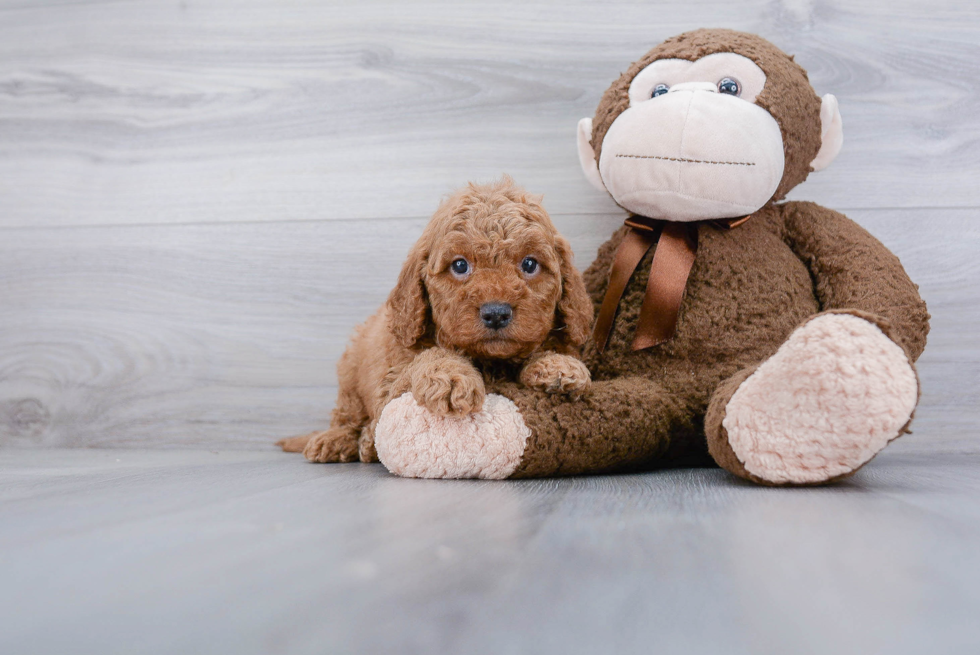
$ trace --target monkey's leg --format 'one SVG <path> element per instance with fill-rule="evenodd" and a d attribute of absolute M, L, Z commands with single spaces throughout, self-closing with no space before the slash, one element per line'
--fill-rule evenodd
<path fill-rule="evenodd" d="M 816 316 L 797 329 L 771 358 L 758 366 L 741 371 L 722 383 L 713 393 L 704 423 L 710 453 L 719 465 L 738 476 L 764 484 L 821 484 L 854 473 L 906 429 L 918 399 L 918 380 L 905 351 L 885 335 L 877 324 L 847 313 L 829 313 Z"/>
<path fill-rule="evenodd" d="M 508 383 L 488 395 L 481 411 L 466 417 L 437 417 L 418 405 L 409 393 L 399 396 L 386 405 L 375 431 L 375 442 L 380 459 L 392 472 L 407 477 L 500 479 L 510 477 L 536 477 L 606 471 L 654 461 L 666 454 L 673 436 L 691 434 L 692 412 L 682 400 L 665 392 L 659 384 L 644 378 L 623 378 L 593 383 L 590 392 L 580 399 L 573 400 Z"/>

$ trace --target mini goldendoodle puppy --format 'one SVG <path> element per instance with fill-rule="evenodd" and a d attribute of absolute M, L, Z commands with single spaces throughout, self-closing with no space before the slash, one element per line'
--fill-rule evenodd
<path fill-rule="evenodd" d="M 410 391 L 418 403 L 439 416 L 460 416 L 479 411 L 483 407 L 486 381 L 508 377 L 552 393 L 583 394 L 591 383 L 589 370 L 574 356 L 589 336 L 594 310 L 579 272 L 573 267 L 571 246 L 557 232 L 541 203 L 507 178 L 489 185 L 468 185 L 442 203 L 409 254 L 387 302 L 358 329 L 338 364 L 339 394 L 330 429 L 277 442 L 285 451 L 300 452 L 313 462 L 377 461 L 373 432 L 382 408 L 392 399 Z"/>

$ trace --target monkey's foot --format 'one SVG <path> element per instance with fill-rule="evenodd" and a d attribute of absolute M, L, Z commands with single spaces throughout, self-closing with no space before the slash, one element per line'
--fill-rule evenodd
<path fill-rule="evenodd" d="M 405 477 L 428 478 L 466 478 L 501 479 L 509 477 L 521 462 L 530 432 L 513 402 L 498 394 L 487 394 L 481 411 L 464 416 L 437 416 L 418 404 L 410 393 L 406 393 L 385 405 L 375 430 L 375 445 L 379 459 L 392 473 Z"/>
<path fill-rule="evenodd" d="M 819 316 L 797 329 L 772 357 L 741 383 L 726 405 L 723 423 L 733 452 L 751 475 L 775 484 L 809 484 L 822 482 L 856 471 L 903 431 L 917 403 L 918 381 L 904 351 L 871 322 L 849 314 L 828 314 Z"/>

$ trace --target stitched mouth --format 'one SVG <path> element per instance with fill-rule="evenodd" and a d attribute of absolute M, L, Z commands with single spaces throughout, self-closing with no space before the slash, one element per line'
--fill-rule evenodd
<path fill-rule="evenodd" d="M 756 166 L 754 162 L 723 161 L 701 160 L 685 158 L 645 155 L 617 154 L 616 158 L 650 159 L 688 163 L 693 163 L 715 165 L 750 166 Z"/>

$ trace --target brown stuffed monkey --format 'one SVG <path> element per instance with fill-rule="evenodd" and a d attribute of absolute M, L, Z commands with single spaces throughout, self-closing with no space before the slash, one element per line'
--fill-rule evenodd
<path fill-rule="evenodd" d="M 579 156 L 587 178 L 632 215 L 599 250 L 584 276 L 597 313 L 595 332 L 583 355 L 594 379 L 591 392 L 577 400 L 502 382 L 486 390 L 502 397 L 491 414 L 480 412 L 463 418 L 432 415 L 406 394 L 388 403 L 375 433 L 378 455 L 392 473 L 415 477 L 507 477 L 555 476 L 659 466 L 710 459 L 734 474 L 764 484 L 816 484 L 852 474 L 907 428 L 918 399 L 918 381 L 913 365 L 925 346 L 929 317 L 924 303 L 896 257 L 871 235 L 843 215 L 809 202 L 780 202 L 790 190 L 833 160 L 842 143 L 841 120 L 834 96 L 817 97 L 801 67 L 772 44 L 754 35 L 719 29 L 693 31 L 664 41 L 635 63 L 605 92 L 594 118 L 579 123 Z"/>

